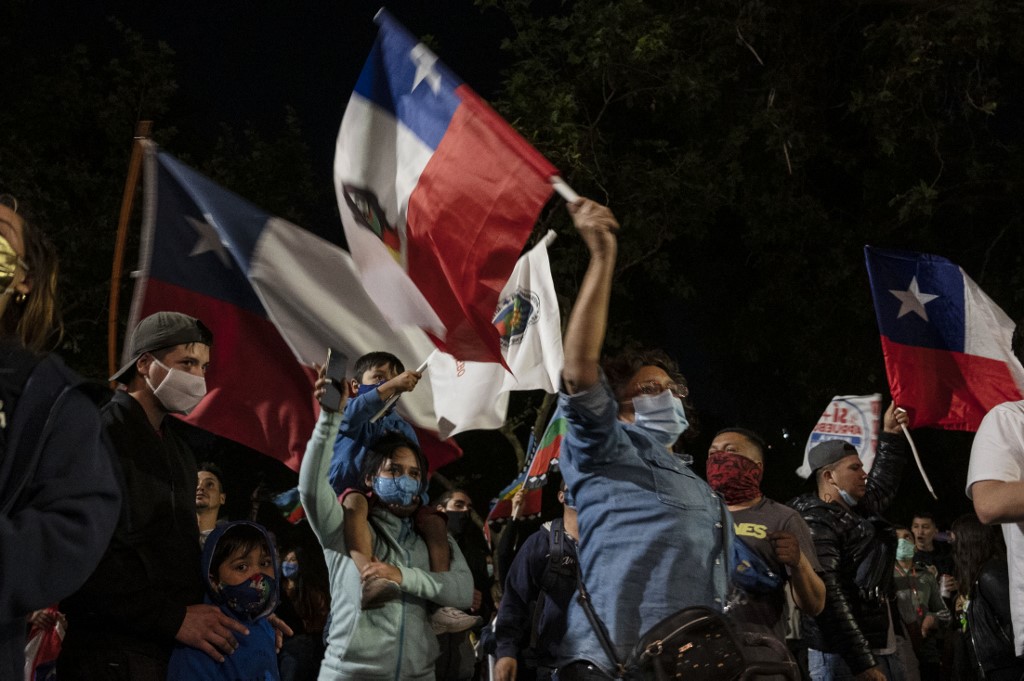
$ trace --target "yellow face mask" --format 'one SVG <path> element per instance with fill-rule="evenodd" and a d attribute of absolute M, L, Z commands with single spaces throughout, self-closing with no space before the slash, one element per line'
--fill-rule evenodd
<path fill-rule="evenodd" d="M 27 271 L 28 267 L 14 249 L 7 239 L 0 235 L 0 289 L 2 289 L 1 295 L 9 295 L 14 292 L 14 283 L 17 269 L 20 265 L 23 270 Z"/>

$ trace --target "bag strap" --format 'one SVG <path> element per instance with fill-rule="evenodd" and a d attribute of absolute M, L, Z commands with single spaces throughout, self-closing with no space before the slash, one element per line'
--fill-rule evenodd
<path fill-rule="evenodd" d="M 606 628 L 594 609 L 588 592 L 585 586 L 581 570 L 581 561 L 577 561 L 577 586 L 578 590 L 577 601 L 583 609 L 590 623 L 596 634 L 601 645 L 609 659 L 614 664 L 617 678 L 625 678 L 626 668 L 623 662 L 618 658 Z"/>

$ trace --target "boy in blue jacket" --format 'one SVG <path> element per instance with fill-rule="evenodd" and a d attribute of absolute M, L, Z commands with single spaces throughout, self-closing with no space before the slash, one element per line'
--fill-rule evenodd
<path fill-rule="evenodd" d="M 415 388 L 422 376 L 422 372 L 406 370 L 402 362 L 393 354 L 377 350 L 357 358 L 353 371 L 355 377 L 342 386 L 348 397 L 329 468 L 329 480 L 334 491 L 340 495 L 347 489 L 360 489 L 363 483 L 359 473 L 371 445 L 387 433 L 398 432 L 418 446 L 418 439 L 411 425 L 395 411 L 392 399 Z M 344 534 L 349 556 L 360 570 L 374 562 L 371 533 L 368 520 L 369 506 L 363 495 L 353 494 L 345 496 Z M 448 572 L 450 559 L 446 517 L 442 514 L 433 512 L 426 507 L 427 499 L 424 492 L 422 499 L 423 505 L 415 517 L 415 526 L 427 545 L 432 572 Z M 378 608 L 400 595 L 399 584 L 384 578 L 376 578 L 364 581 L 361 599 L 362 609 Z M 479 618 L 452 608 L 442 608 L 434 612 L 432 619 L 436 633 L 456 633 L 470 628 L 479 622 Z"/>
<path fill-rule="evenodd" d="M 248 634 L 235 634 L 239 647 L 219 663 L 201 650 L 179 644 L 172 653 L 167 681 L 190 681 L 196 679 L 222 679 L 226 681 L 279 681 L 274 629 L 267 619 L 278 603 L 277 558 L 273 543 L 265 527 L 248 521 L 236 521 L 216 527 L 205 542 L 202 557 L 202 577 L 207 590 L 205 602 L 219 606 L 222 612 L 248 627 Z"/>

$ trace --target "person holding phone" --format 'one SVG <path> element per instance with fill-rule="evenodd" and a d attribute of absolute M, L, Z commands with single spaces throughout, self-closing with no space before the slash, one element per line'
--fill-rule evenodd
<path fill-rule="evenodd" d="M 426 487 L 428 464 L 417 444 L 399 434 L 388 434 L 366 447 L 359 489 L 346 492 L 345 499 L 360 496 L 368 509 L 367 524 L 372 554 L 377 559 L 359 567 L 351 555 L 345 522 L 351 504 L 339 504 L 327 476 L 335 440 L 344 415 L 324 405 L 308 444 L 299 473 L 299 494 L 310 524 L 325 553 L 331 590 L 331 619 L 326 650 L 319 679 L 432 679 L 439 645 L 432 631 L 429 613 L 432 603 L 457 608 L 468 608 L 472 601 L 473 580 L 458 545 L 449 540 L 450 570 L 443 572 L 433 571 L 426 541 L 418 532 L 410 531 L 409 521 L 421 506 L 421 496 Z M 384 578 L 398 585 L 401 598 L 385 601 L 377 609 L 360 608 L 363 583 Z M 313 391 L 318 399 L 323 396 L 328 380 L 321 375 Z"/>

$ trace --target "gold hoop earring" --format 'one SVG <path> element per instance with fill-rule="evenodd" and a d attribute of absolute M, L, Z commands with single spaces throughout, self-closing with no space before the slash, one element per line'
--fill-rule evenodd
<path fill-rule="evenodd" d="M 22 304 L 26 301 L 27 297 L 27 293 L 23 292 L 20 292 L 15 295 L 14 300 L 17 304 Z"/>

